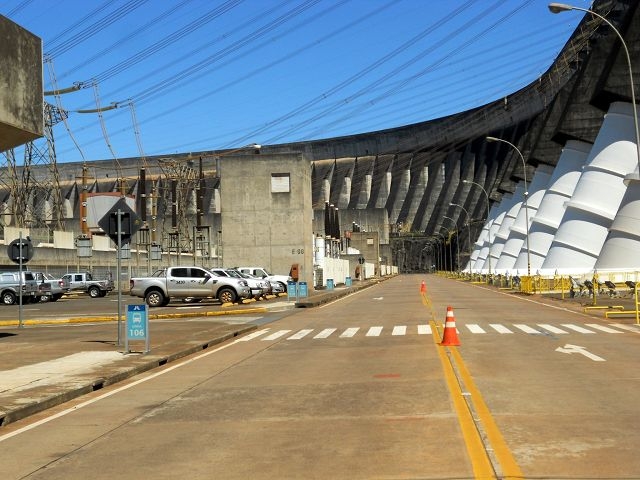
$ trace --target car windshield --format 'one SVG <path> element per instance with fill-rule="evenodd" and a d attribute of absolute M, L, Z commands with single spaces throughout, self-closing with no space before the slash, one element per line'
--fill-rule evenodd
<path fill-rule="evenodd" d="M 240 272 L 233 270 L 226 270 L 226 272 L 231 276 L 237 278 L 244 278 L 242 274 Z"/>

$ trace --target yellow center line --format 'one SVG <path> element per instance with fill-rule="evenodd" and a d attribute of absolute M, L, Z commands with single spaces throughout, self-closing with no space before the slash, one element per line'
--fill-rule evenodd
<path fill-rule="evenodd" d="M 430 323 L 434 341 L 437 345 L 437 351 L 443 368 L 445 380 L 451 395 L 472 467 L 476 479 L 493 479 L 497 477 L 486 449 L 491 448 L 493 452 L 493 458 L 500 464 L 501 472 L 500 478 L 507 479 L 520 479 L 524 477 L 479 390 L 476 385 L 457 348 L 440 346 L 440 337 L 431 302 L 426 295 L 422 294 L 422 303 L 431 308 L 431 318 Z M 488 445 L 484 444 L 472 413 L 471 408 L 481 423 Z M 457 368 L 466 392 L 463 392 L 454 368 L 453 361 Z M 471 402 L 472 406 L 467 404 L 467 400 Z"/>
<path fill-rule="evenodd" d="M 455 360 L 467 391 L 471 396 L 476 412 L 482 423 L 489 442 L 493 449 L 495 455 L 502 468 L 503 479 L 519 479 L 524 478 L 523 474 L 496 423 L 480 392 L 476 386 L 459 352 L 456 348 L 451 348 L 450 351 Z"/>
<path fill-rule="evenodd" d="M 478 431 L 466 403 L 451 364 L 446 354 L 445 347 L 437 347 L 437 351 L 444 371 L 444 376 L 453 401 L 454 406 L 461 429 L 474 474 L 476 479 L 495 479 L 495 473 L 486 452 Z M 430 320 L 434 340 L 437 345 L 440 341 L 436 323 Z"/>

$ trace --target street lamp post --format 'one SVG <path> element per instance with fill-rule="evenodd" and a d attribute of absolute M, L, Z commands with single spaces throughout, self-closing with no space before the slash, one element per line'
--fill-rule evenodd
<path fill-rule="evenodd" d="M 469 273 L 471 276 L 471 238 L 470 233 L 471 235 L 470 228 L 471 228 L 470 217 L 468 211 L 461 205 L 454 203 L 449 203 L 450 207 L 451 206 L 457 207 L 461 209 L 465 212 L 467 219 L 467 224 L 466 222 L 468 233 L 468 238 L 469 258 Z"/>
<path fill-rule="evenodd" d="M 441 268 L 441 260 L 440 255 L 439 240 L 437 237 L 433 236 L 433 241 L 434 239 L 432 246 L 435 263 L 436 268 L 436 272 L 438 272 Z"/>
<path fill-rule="evenodd" d="M 443 218 L 448 219 L 452 221 L 455 227 L 456 237 L 456 245 L 457 261 L 456 263 L 458 267 L 459 270 L 460 266 L 460 254 L 459 250 L 458 231 L 457 222 L 451 217 L 447 216 L 443 216 Z M 449 241 L 451 242 L 451 238 L 449 235 Z M 451 251 L 451 243 L 450 244 L 450 253 Z M 454 270 L 452 264 L 452 271 Z M 451 232 L 450 230 L 449 233 Z"/>
<path fill-rule="evenodd" d="M 565 4 L 553 2 L 548 5 L 549 10 L 554 14 L 566 11 L 575 10 L 589 13 L 599 18 L 607 24 L 615 33 L 618 37 L 623 47 L 626 56 L 629 73 L 634 121 L 636 143 L 637 159 L 639 171 L 639 176 L 632 178 L 636 180 L 640 179 L 640 130 L 638 124 L 638 118 L 635 95 L 635 91 L 631 59 L 627 45 L 623 37 L 619 31 L 611 22 L 601 15 L 592 10 Z M 632 179 L 631 176 L 627 176 L 626 180 Z"/>
<path fill-rule="evenodd" d="M 448 267 L 447 263 L 446 246 L 446 237 L 443 233 L 438 233 L 438 236 L 442 238 L 442 246 L 441 250 L 442 254 L 444 271 L 447 272 L 447 267 Z"/>
<path fill-rule="evenodd" d="M 506 140 L 490 136 L 486 136 L 486 140 L 489 142 L 502 142 L 512 147 L 517 152 L 521 159 L 523 164 L 524 182 L 524 196 L 525 218 L 526 249 L 527 253 L 527 276 L 529 277 L 531 273 L 530 264 L 531 266 L 530 257 L 529 232 L 528 198 L 528 186 L 527 181 L 526 162 L 522 153 L 514 144 Z"/>
<path fill-rule="evenodd" d="M 487 217 L 487 222 L 489 222 L 489 213 L 490 209 L 489 196 L 487 192 L 483 186 L 478 183 L 468 180 L 463 180 L 463 183 L 475 185 L 479 187 L 483 192 L 485 196 L 486 200 Z M 491 245 L 492 244 L 491 237 L 491 230 L 489 226 L 488 230 L 489 246 L 489 253 L 490 253 Z M 491 275 L 491 255 L 489 254 L 488 258 L 489 275 Z"/>

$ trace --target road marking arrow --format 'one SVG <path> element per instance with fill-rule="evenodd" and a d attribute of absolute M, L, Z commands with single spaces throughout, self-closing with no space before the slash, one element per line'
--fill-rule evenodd
<path fill-rule="evenodd" d="M 603 358 L 598 356 L 587 351 L 585 347 L 567 344 L 563 347 L 559 347 L 554 351 L 570 354 L 577 353 L 581 354 L 590 359 L 594 361 L 607 361 Z"/>

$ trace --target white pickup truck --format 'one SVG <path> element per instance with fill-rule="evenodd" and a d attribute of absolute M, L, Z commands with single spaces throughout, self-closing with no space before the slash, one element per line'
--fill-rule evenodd
<path fill-rule="evenodd" d="M 94 279 L 90 272 L 78 272 L 76 273 L 68 273 L 62 276 L 62 280 L 68 283 L 70 292 L 81 292 L 88 293 L 91 298 L 105 297 L 108 293 L 114 289 L 114 284 L 111 279 L 103 280 Z"/>
<path fill-rule="evenodd" d="M 178 266 L 159 269 L 149 277 L 130 278 L 130 295 L 143 298 L 149 307 L 166 306 L 173 299 L 195 299 L 212 298 L 224 303 L 232 303 L 240 299 L 249 298 L 251 293 L 247 282 L 239 278 L 220 277 L 205 268 L 193 266 Z"/>

